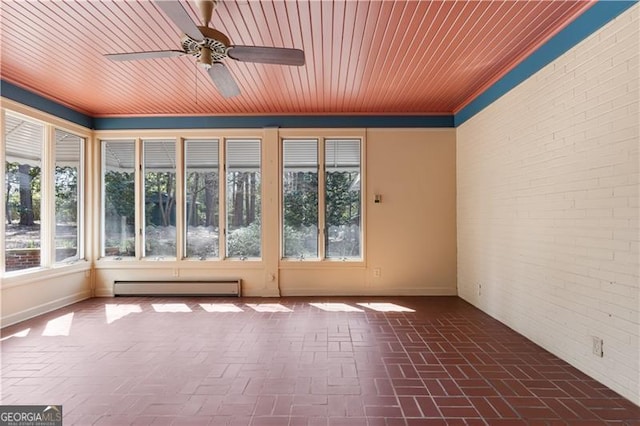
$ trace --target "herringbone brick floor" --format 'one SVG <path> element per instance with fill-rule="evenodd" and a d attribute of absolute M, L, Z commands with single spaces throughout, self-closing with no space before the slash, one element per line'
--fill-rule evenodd
<path fill-rule="evenodd" d="M 475 425 L 640 424 L 640 408 L 456 297 L 371 298 L 367 297 L 251 299 L 174 297 L 91 299 L 2 330 L 0 404 L 63 404 L 64 425 L 134 425 L 373 426 L 463 424 Z"/>

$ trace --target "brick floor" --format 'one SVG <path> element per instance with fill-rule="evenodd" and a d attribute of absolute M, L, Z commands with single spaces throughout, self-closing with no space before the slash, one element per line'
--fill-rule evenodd
<path fill-rule="evenodd" d="M 640 425 L 640 408 L 456 297 L 330 298 L 236 299 L 232 298 L 148 298 L 105 298 L 88 300 L 2 330 L 0 404 L 63 404 L 64 425 L 123 425 L 132 424 L 308 426 L 406 426 L 452 424 L 504 425 L 609 424 Z"/>

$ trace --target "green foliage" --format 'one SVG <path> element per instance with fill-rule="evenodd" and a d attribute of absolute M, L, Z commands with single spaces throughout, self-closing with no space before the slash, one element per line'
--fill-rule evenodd
<path fill-rule="evenodd" d="M 77 168 L 73 167 L 61 167 L 57 166 L 55 172 L 55 189 L 56 219 L 57 223 L 77 223 L 78 183 Z"/>
<path fill-rule="evenodd" d="M 350 190 L 354 181 L 358 176 L 358 172 L 327 172 L 325 185 L 326 191 L 326 221 L 327 225 L 343 225 L 359 223 L 360 217 L 360 190 Z"/>
<path fill-rule="evenodd" d="M 254 222 L 249 225 L 232 231 L 228 233 L 227 257 L 260 257 L 261 253 L 261 227 L 259 222 Z"/>
<path fill-rule="evenodd" d="M 293 173 L 288 173 L 286 177 L 283 202 L 285 223 L 294 228 L 299 228 L 303 226 L 310 226 L 317 225 L 318 221 L 318 175 L 314 172 L 295 172 Z"/>
<path fill-rule="evenodd" d="M 108 214 L 127 217 L 127 223 L 133 225 L 135 213 L 134 172 L 121 172 L 109 171 L 104 175 L 105 183 L 106 213 Z"/>

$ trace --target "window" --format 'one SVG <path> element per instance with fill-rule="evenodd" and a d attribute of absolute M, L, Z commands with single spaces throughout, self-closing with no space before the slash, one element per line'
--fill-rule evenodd
<path fill-rule="evenodd" d="M 45 126 L 17 115 L 6 113 L 4 138 L 5 144 L 5 213 L 6 217 L 5 232 L 5 271 L 17 271 L 41 266 L 41 254 L 42 160 L 42 150 L 45 132 Z"/>
<path fill-rule="evenodd" d="M 244 259 L 251 258 L 259 258 L 261 254 L 261 149 L 259 140 L 226 140 L 226 253 L 227 257 L 232 257 Z"/>
<path fill-rule="evenodd" d="M 4 179 L 2 183 L 4 232 L 4 265 L 0 265 L 0 271 L 15 272 L 73 262 L 84 257 L 81 241 L 83 212 L 82 195 L 84 138 L 64 130 L 55 128 L 51 124 L 33 119 L 20 114 L 3 110 L 4 118 L 3 139 Z"/>
<path fill-rule="evenodd" d="M 169 140 L 143 140 L 144 151 L 143 156 L 144 167 L 143 171 L 144 177 L 144 256 L 159 259 L 165 256 L 176 257 L 176 142 L 174 138 Z"/>
<path fill-rule="evenodd" d="M 223 150 L 219 139 L 193 139 L 179 141 L 175 139 L 102 141 L 103 181 L 103 220 L 102 257 L 109 256 L 119 259 L 124 257 L 168 260 L 177 258 L 207 260 L 219 259 L 223 257 L 245 259 L 261 257 L 261 140 L 247 139 L 225 139 Z M 225 177 L 221 180 L 220 168 L 222 151 L 225 159 Z M 183 150 L 178 158 L 179 146 Z"/>
<path fill-rule="evenodd" d="M 191 140 L 187 139 L 185 143 L 185 180 L 186 184 L 185 201 L 186 245 L 186 258 L 204 259 L 219 258 L 219 140 Z"/>
<path fill-rule="evenodd" d="M 310 140 L 284 139 L 282 150 L 283 168 L 282 185 L 282 193 L 283 258 L 298 259 L 336 259 L 345 260 L 361 258 L 361 242 L 362 238 L 361 219 L 362 206 L 360 181 L 361 177 L 361 143 L 359 139 L 332 139 Z M 319 242 L 317 229 L 323 229 L 324 238 Z M 318 152 L 324 152 L 322 162 L 318 162 Z M 318 198 L 320 191 L 324 196 Z M 317 173 L 320 168 L 324 173 Z"/>
<path fill-rule="evenodd" d="M 131 257 L 135 256 L 135 140 L 122 140 L 118 141 L 102 141 L 102 172 L 103 204 L 102 208 L 103 220 L 102 256 Z"/>
<path fill-rule="evenodd" d="M 307 258 L 318 258 L 318 140 L 283 140 L 283 203 L 282 207 L 283 223 L 283 254 L 285 258 L 297 258 L 301 260 Z"/>
<path fill-rule="evenodd" d="M 361 220 L 360 153 L 360 140 L 325 140 L 325 241 L 326 257 L 344 259 L 361 257 Z"/>
<path fill-rule="evenodd" d="M 70 133 L 56 129 L 55 134 L 55 180 L 54 184 L 55 206 L 55 262 L 63 262 L 80 258 L 79 247 L 79 226 L 81 215 L 80 203 L 82 167 L 82 155 L 84 139 Z"/>

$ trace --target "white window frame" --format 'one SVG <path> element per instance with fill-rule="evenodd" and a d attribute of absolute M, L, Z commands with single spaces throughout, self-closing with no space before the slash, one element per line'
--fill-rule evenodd
<path fill-rule="evenodd" d="M 317 135 L 294 132 L 290 135 L 283 131 L 279 139 L 279 156 L 280 160 L 279 175 L 279 222 L 280 250 L 279 254 L 281 261 L 290 264 L 297 262 L 307 262 L 316 264 L 324 262 L 345 262 L 351 264 L 359 264 L 365 262 L 365 219 L 366 215 L 365 208 L 365 157 L 365 137 L 360 135 L 347 135 L 335 134 Z M 284 188 L 283 184 L 284 168 L 284 141 L 313 140 L 317 141 L 318 183 L 318 256 L 313 258 L 286 257 L 284 251 Z M 360 256 L 340 258 L 328 257 L 326 243 L 326 169 L 326 142 L 331 140 L 358 140 L 360 149 L 360 235 Z"/>
<path fill-rule="evenodd" d="M 264 245 L 263 236 L 264 232 L 263 225 L 263 209 L 262 202 L 264 197 L 263 190 L 264 175 L 263 170 L 263 165 L 264 161 L 262 153 L 264 142 L 263 138 L 241 137 L 225 137 L 221 146 L 221 155 L 220 159 L 224 172 L 221 176 L 220 182 L 221 186 L 219 196 L 221 204 L 220 209 L 221 213 L 220 218 L 221 225 L 220 229 L 225 230 L 220 234 L 224 235 L 224 241 L 220 243 L 220 255 L 222 259 L 230 260 L 251 261 L 262 261 L 264 253 Z M 229 237 L 227 191 L 227 180 L 229 171 L 228 152 L 228 147 L 229 143 L 234 141 L 247 141 L 258 142 L 259 152 L 258 157 L 259 161 L 258 170 L 260 177 L 260 239 L 259 243 L 260 247 L 260 256 L 256 257 L 234 256 L 229 256 L 227 252 L 228 251 Z"/>
<path fill-rule="evenodd" d="M 43 132 L 40 162 L 41 172 L 40 239 L 40 266 L 6 272 L 6 237 L 5 233 L 6 217 L 5 208 L 0 209 L 0 219 L 3 223 L 0 230 L 0 244 L 2 248 L 0 255 L 0 275 L 7 277 L 23 276 L 48 270 L 68 267 L 78 262 L 86 262 L 86 210 L 85 206 L 86 174 L 86 153 L 87 141 L 90 137 L 90 133 L 81 129 L 75 129 L 64 121 L 16 104 L 15 108 L 10 106 L 0 108 L 0 128 L 6 129 L 6 114 L 11 115 L 19 119 L 43 126 Z M 56 262 L 56 250 L 55 237 L 56 217 L 55 200 L 56 130 L 71 134 L 81 139 L 78 172 L 78 180 L 77 195 L 78 199 L 77 226 L 77 256 L 72 261 L 62 262 Z M 2 148 L 0 154 L 0 173 L 2 173 L 0 193 L 0 197 L 4 200 L 6 195 L 5 169 L 6 155 L 6 144 L 4 130 L 0 136 L 2 140 Z"/>
<path fill-rule="evenodd" d="M 263 214 L 262 201 L 264 197 L 263 190 L 263 137 L 250 135 L 224 136 L 212 134 L 203 135 L 185 131 L 177 135 L 173 132 L 160 133 L 154 132 L 152 136 L 145 136 L 143 132 L 132 133 L 144 136 L 134 136 L 122 133 L 117 136 L 97 135 L 96 139 L 100 146 L 99 173 L 100 203 L 98 216 L 100 225 L 98 260 L 103 261 L 121 261 L 126 260 L 170 262 L 183 261 L 218 262 L 226 260 L 233 261 L 263 261 L 264 248 L 262 222 L 260 236 L 261 257 L 228 257 L 227 252 L 227 206 L 226 202 L 227 162 L 227 145 L 229 141 L 241 140 L 258 142 L 260 149 L 259 157 L 260 189 L 260 214 Z M 186 257 L 186 207 L 185 203 L 186 191 L 186 144 L 187 140 L 214 140 L 218 142 L 219 193 L 218 203 L 219 213 L 218 218 L 220 234 L 219 239 L 219 256 L 203 259 L 191 259 Z M 144 142 L 159 140 L 172 140 L 175 139 L 176 159 L 176 256 L 158 258 L 145 256 L 145 221 Z M 105 157 L 105 142 L 134 142 L 134 159 L 135 223 L 134 227 L 135 255 L 130 257 L 115 257 L 105 255 L 105 183 L 104 179 Z"/>

